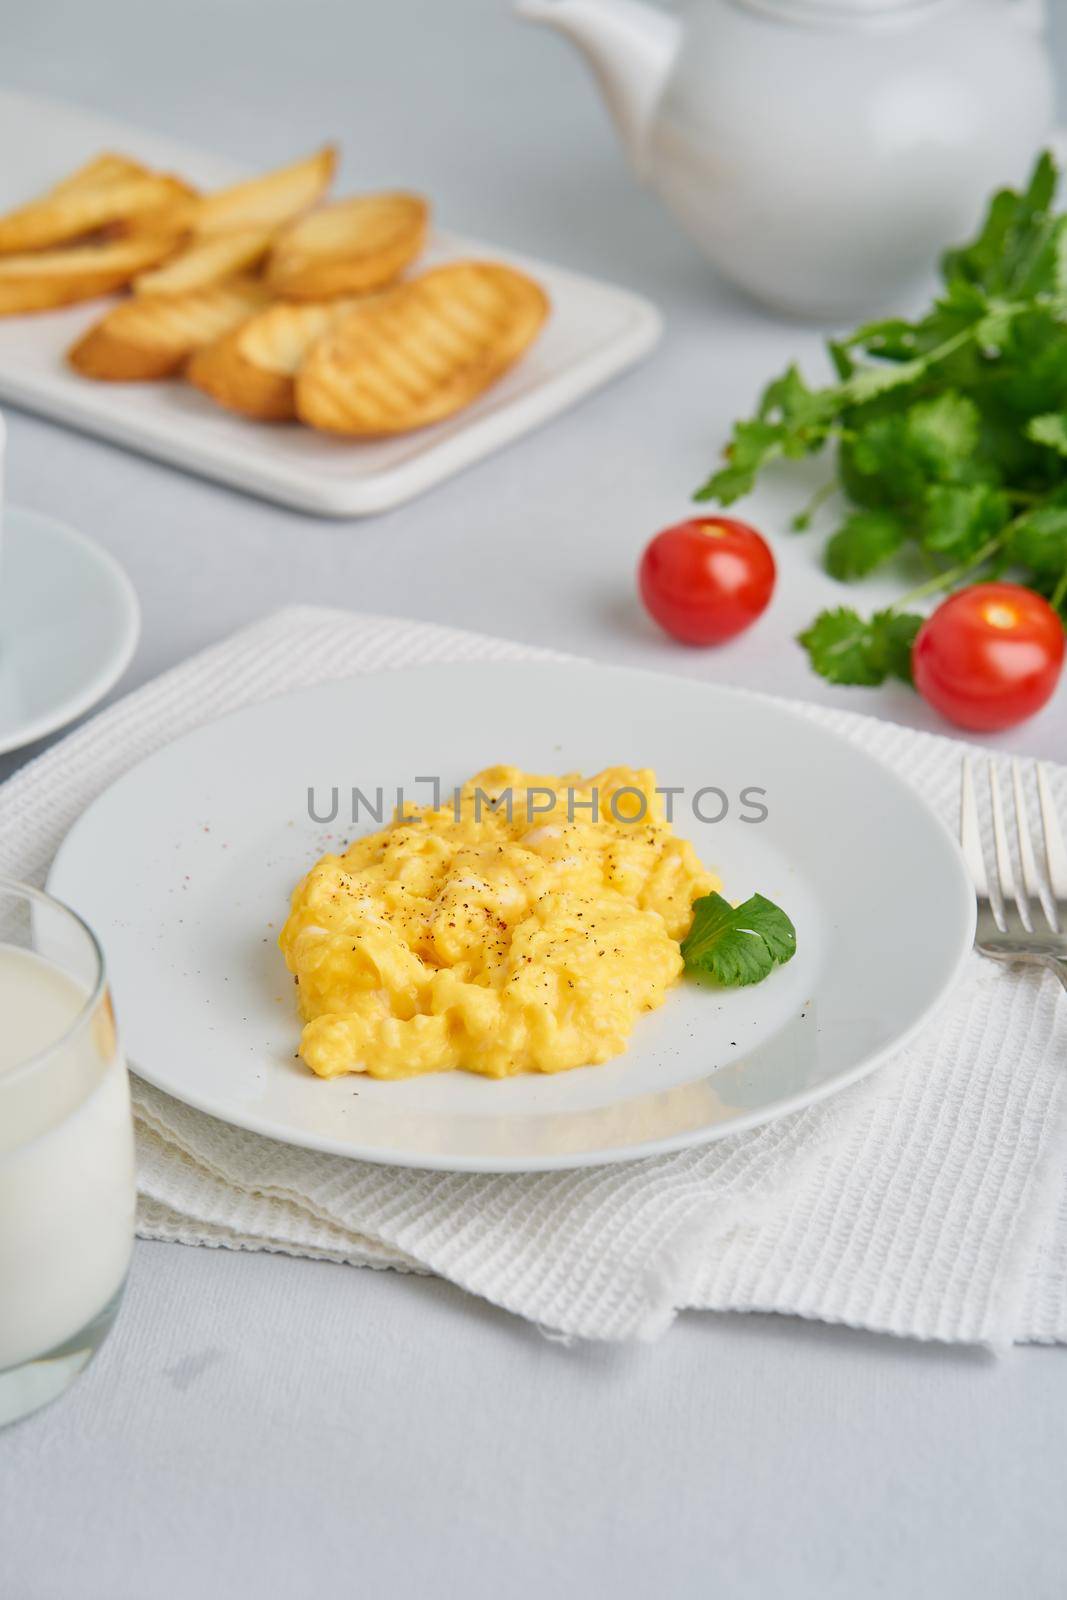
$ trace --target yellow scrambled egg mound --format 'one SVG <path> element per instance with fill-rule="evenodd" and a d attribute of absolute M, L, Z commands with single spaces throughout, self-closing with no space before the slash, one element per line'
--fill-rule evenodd
<path fill-rule="evenodd" d="M 458 807 L 449 795 L 438 808 L 409 808 L 384 829 L 354 842 L 343 854 L 322 856 L 296 890 L 279 943 L 298 986 L 304 1026 L 299 1054 L 315 1073 L 326 1078 L 359 1070 L 384 1079 L 461 1068 L 494 1077 L 557 1071 L 603 1062 L 623 1050 L 638 1015 L 659 1007 L 683 970 L 679 942 L 689 929 L 693 900 L 721 886 L 666 820 L 652 771 L 613 767 L 592 778 L 537 776 L 501 765 L 476 774 L 462 789 Z M 597 818 L 587 808 L 596 794 Z"/>

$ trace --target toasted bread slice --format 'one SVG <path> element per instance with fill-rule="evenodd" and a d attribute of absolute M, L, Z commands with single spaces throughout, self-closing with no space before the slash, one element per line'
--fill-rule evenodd
<path fill-rule="evenodd" d="M 173 252 L 177 241 L 173 235 L 141 235 L 31 254 L 0 257 L 0 316 L 51 309 L 106 294 L 127 284 L 134 275 L 160 262 Z"/>
<path fill-rule="evenodd" d="M 57 246 L 144 214 L 158 212 L 180 200 L 186 203 L 191 191 L 177 178 L 139 170 L 125 170 L 125 157 L 99 157 L 44 196 L 0 218 L 0 254 L 22 253 Z M 157 224 L 151 232 L 163 231 Z"/>
<path fill-rule="evenodd" d="M 295 416 L 295 377 L 310 347 L 351 310 L 355 302 L 338 300 L 322 304 L 279 303 L 253 316 L 198 353 L 191 359 L 186 374 L 188 380 L 227 408 L 260 420 L 285 420 Z"/>
<path fill-rule="evenodd" d="M 178 186 L 160 204 L 148 210 L 125 216 L 108 224 L 100 231 L 101 236 L 111 238 L 130 237 L 136 234 L 159 234 L 168 232 L 178 235 L 191 235 L 200 203 L 195 191 Z"/>
<path fill-rule="evenodd" d="M 356 437 L 402 433 L 439 421 L 470 403 L 509 368 L 538 334 L 550 307 L 546 294 L 535 281 L 508 266 L 482 262 L 459 262 L 440 267 L 386 291 L 350 312 L 312 348 L 296 379 L 297 416 L 316 428 Z"/>
<path fill-rule="evenodd" d="M 336 164 L 336 149 L 331 145 L 296 163 L 203 197 L 198 208 L 194 229 L 199 234 L 212 234 L 246 228 L 277 228 L 303 212 L 321 197 L 332 179 Z"/>
<path fill-rule="evenodd" d="M 244 228 L 228 233 L 193 239 L 163 266 L 138 276 L 132 283 L 137 295 L 176 295 L 209 287 L 255 267 L 266 254 L 273 236 L 271 228 Z"/>
<path fill-rule="evenodd" d="M 69 363 L 83 375 L 97 380 L 138 381 L 160 379 L 175 373 L 195 351 L 212 342 L 265 305 L 269 292 L 255 279 L 235 279 L 228 283 L 174 296 L 138 296 L 122 301 L 89 329 L 68 352 Z"/>
<path fill-rule="evenodd" d="M 282 297 L 314 300 L 368 292 L 392 282 L 418 256 L 425 243 L 430 206 L 421 196 L 403 193 L 385 193 L 342 199 L 298 219 L 281 232 L 271 252 L 267 273 L 272 288 Z"/>
<path fill-rule="evenodd" d="M 134 159 L 117 152 L 105 151 L 90 160 L 67 177 L 61 180 L 47 192 L 52 196 L 85 187 L 94 187 L 102 183 L 139 176 L 150 176 L 150 169 Z"/>

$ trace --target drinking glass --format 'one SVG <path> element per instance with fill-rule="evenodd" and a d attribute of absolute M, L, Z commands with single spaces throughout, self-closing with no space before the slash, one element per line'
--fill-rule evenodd
<path fill-rule="evenodd" d="M 119 1044 L 101 949 L 89 927 L 67 907 L 34 888 L 0 877 L 0 1426 L 14 1421 L 60 1395 L 98 1350 L 115 1319 L 132 1249 L 135 1196 L 134 1157 L 128 1078 Z"/>

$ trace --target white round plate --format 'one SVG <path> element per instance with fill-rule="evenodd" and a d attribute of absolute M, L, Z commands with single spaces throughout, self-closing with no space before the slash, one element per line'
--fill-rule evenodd
<path fill-rule="evenodd" d="M 54 864 L 48 887 L 84 915 L 103 940 L 131 1065 L 154 1085 L 214 1116 L 282 1141 L 374 1161 L 450 1170 L 520 1171 L 621 1161 L 715 1139 L 786 1113 L 843 1087 L 874 1067 L 916 1031 L 953 981 L 974 936 L 974 897 L 955 842 L 910 789 L 877 761 L 794 713 L 746 694 L 659 675 L 582 665 L 479 663 L 380 673 L 286 695 L 204 726 L 147 759 L 98 799 L 71 831 Z M 605 1066 L 499 1081 L 454 1072 L 389 1083 L 358 1076 L 319 1081 L 295 1057 L 299 1031 L 291 981 L 275 943 L 292 888 L 321 852 L 377 825 L 365 815 L 351 827 L 351 788 L 427 800 L 429 774 L 448 787 L 501 760 L 538 772 L 595 771 L 614 762 L 655 768 L 661 785 L 680 786 L 674 824 L 721 873 L 734 900 L 758 890 L 790 911 L 798 931 L 798 955 L 759 986 L 729 992 L 683 980 L 660 1010 L 639 1020 L 628 1053 Z M 712 785 L 726 794 L 730 811 L 718 824 L 696 819 L 691 798 Z M 746 821 L 741 790 L 765 790 L 766 821 Z M 334 786 L 343 806 L 337 821 L 315 822 L 308 811 L 328 812 Z M 697 802 L 706 817 L 721 811 L 721 801 L 707 794 Z"/>
<path fill-rule="evenodd" d="M 3 511 L 3 546 L 0 555 L 0 753 L 19 748 L 57 729 L 88 710 L 112 687 L 129 663 L 139 636 L 140 612 L 133 586 L 117 562 L 87 537 L 48 517 L 10 506 Z"/>

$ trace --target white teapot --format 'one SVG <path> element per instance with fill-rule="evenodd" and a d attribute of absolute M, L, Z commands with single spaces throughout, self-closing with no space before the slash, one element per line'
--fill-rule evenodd
<path fill-rule="evenodd" d="M 831 320 L 893 305 L 909 282 L 929 274 L 942 247 L 974 233 L 992 189 L 1020 182 L 1053 127 L 1053 74 L 1043 35 L 1043 0 L 692 0 L 680 20 L 637 0 L 520 0 L 519 15 L 556 28 L 580 46 L 593 68 L 638 176 L 656 189 L 717 267 L 758 299 L 790 312 Z"/>

